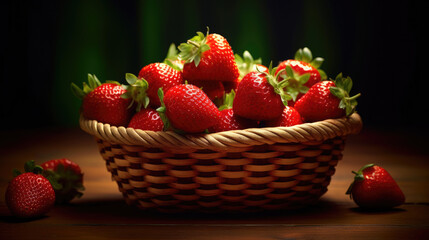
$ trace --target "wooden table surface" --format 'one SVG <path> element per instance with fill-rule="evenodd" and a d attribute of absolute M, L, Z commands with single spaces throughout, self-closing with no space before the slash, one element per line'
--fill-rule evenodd
<path fill-rule="evenodd" d="M 3 195 L 0 199 L 0 239 L 175 239 L 335 239 L 422 239 L 429 234 L 429 159 L 426 151 L 429 141 L 423 134 L 414 134 L 404 131 L 384 131 L 364 128 L 360 134 L 348 137 L 343 159 L 339 162 L 328 191 L 316 205 L 302 210 L 239 214 L 170 214 L 141 211 L 135 207 L 126 205 L 116 185 L 105 168 L 105 164 L 98 152 L 96 144 L 93 138 L 77 128 L 70 129 L 46 129 L 14 131 L 2 131 L 0 150 L 0 191 Z M 12 179 L 12 168 L 22 168 L 25 161 L 33 159 L 38 163 L 51 159 L 65 157 L 78 163 L 84 172 L 84 184 L 86 188 L 84 196 L 65 206 L 56 206 L 44 217 L 27 221 L 17 219 L 11 216 L 3 198 L 8 182 Z M 398 208 L 383 212 L 362 212 L 345 193 L 353 177 L 352 170 L 356 170 L 368 163 L 374 163 L 386 168 L 397 181 L 406 196 L 406 203 Z"/>

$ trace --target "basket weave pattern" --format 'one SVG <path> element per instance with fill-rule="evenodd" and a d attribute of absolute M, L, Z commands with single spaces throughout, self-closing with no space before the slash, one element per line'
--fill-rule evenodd
<path fill-rule="evenodd" d="M 80 122 L 81 128 L 95 137 L 101 155 L 105 161 L 108 170 L 118 185 L 127 203 L 146 209 L 157 209 L 161 211 L 180 211 L 187 210 L 210 211 L 244 211 L 285 209 L 301 207 L 315 202 L 326 192 L 338 161 L 342 159 L 342 153 L 347 135 L 358 133 L 362 126 L 360 116 L 356 113 L 347 118 L 334 119 L 288 127 L 250 129 L 208 134 L 183 136 L 172 132 L 160 132 L 144 131 L 121 127 L 114 127 L 81 117 Z"/>

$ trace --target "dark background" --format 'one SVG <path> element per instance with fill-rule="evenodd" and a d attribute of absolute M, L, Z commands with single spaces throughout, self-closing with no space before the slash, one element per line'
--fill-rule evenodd
<path fill-rule="evenodd" d="M 308 46 L 315 56 L 325 57 L 322 67 L 330 77 L 334 78 L 340 71 L 354 80 L 353 93 L 363 93 L 359 100 L 358 111 L 367 127 L 395 129 L 414 129 L 427 130 L 424 116 L 428 109 L 427 103 L 426 56 L 422 52 L 426 47 L 422 37 L 427 31 L 425 7 L 413 1 L 251 1 L 97 1 L 75 0 L 71 1 L 2 1 L 0 10 L 2 35 L 0 44 L 2 56 L 1 71 L 1 121 L 3 130 L 51 127 L 78 127 L 78 109 L 81 102 L 71 94 L 70 83 L 74 82 L 81 86 L 81 82 L 86 81 L 88 73 L 93 73 L 101 80 L 115 80 L 123 82 L 126 72 L 137 74 L 141 67 L 149 63 L 163 60 L 170 43 L 180 44 L 195 35 L 196 30 L 205 32 L 207 25 L 212 33 L 219 33 L 227 38 L 235 53 L 242 54 L 244 50 L 249 50 L 255 58 L 261 57 L 264 64 L 275 63 L 293 57 L 296 49 Z"/>

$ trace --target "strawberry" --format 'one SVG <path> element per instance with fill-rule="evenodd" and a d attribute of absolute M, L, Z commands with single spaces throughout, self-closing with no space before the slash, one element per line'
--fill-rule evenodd
<path fill-rule="evenodd" d="M 296 125 L 301 124 L 303 123 L 302 119 L 298 111 L 294 108 L 290 106 L 286 106 L 283 111 L 283 112 L 280 117 L 274 120 L 268 121 L 265 126 L 272 127 L 277 127 L 282 126 L 287 127 Z"/>
<path fill-rule="evenodd" d="M 197 32 L 197 35 L 192 38 L 185 43 L 180 44 L 178 48 L 180 51 L 179 58 L 186 61 L 183 67 L 183 78 L 189 81 L 199 81 L 203 80 L 210 81 L 219 81 L 223 82 L 234 81 L 239 77 L 239 73 L 232 49 L 227 40 L 223 36 L 214 33 L 210 35 L 207 31 L 206 37 L 202 32 Z"/>
<path fill-rule="evenodd" d="M 261 58 L 255 60 L 249 51 L 244 51 L 243 56 L 243 57 L 237 54 L 235 54 L 235 60 L 240 73 L 239 78 L 240 79 L 241 79 L 247 74 L 250 72 L 255 71 L 264 72 L 268 72 L 268 68 L 266 66 L 262 65 L 262 61 Z"/>
<path fill-rule="evenodd" d="M 165 63 L 152 63 L 145 66 L 139 71 L 138 78 L 134 75 L 130 73 L 126 74 L 126 79 L 129 85 L 125 88 L 129 91 L 126 97 L 134 99 L 138 104 L 137 111 L 140 111 L 142 105 L 145 109 L 149 104 L 155 108 L 160 106 L 160 102 L 157 93 L 159 88 L 162 88 L 166 91 L 173 86 L 183 83 L 182 73 L 170 66 Z"/>
<path fill-rule="evenodd" d="M 311 87 L 306 94 L 297 101 L 294 106 L 297 111 L 301 114 L 305 122 L 310 122 L 319 121 L 331 118 L 338 118 L 351 115 L 355 110 L 357 103 L 356 98 L 360 96 L 360 93 L 350 98 L 349 94 L 352 87 L 352 82 L 351 77 L 343 78 L 341 73 L 337 75 L 336 80 L 323 81 L 316 84 Z"/>
<path fill-rule="evenodd" d="M 155 131 L 162 131 L 164 126 L 159 114 L 156 110 L 149 108 L 145 108 L 147 109 L 141 109 L 141 111 L 137 112 L 131 119 L 129 124 L 128 127 L 136 129 Z"/>
<path fill-rule="evenodd" d="M 225 95 L 224 100 L 224 104 L 219 108 L 221 115 L 218 122 L 213 126 L 208 129 L 211 133 L 232 130 L 236 130 L 250 128 L 258 127 L 258 122 L 250 119 L 243 118 L 235 114 L 232 108 L 233 100 L 235 96 L 235 92 L 232 90 L 231 92 Z"/>
<path fill-rule="evenodd" d="M 359 207 L 367 209 L 389 209 L 401 205 L 405 202 L 405 197 L 398 185 L 388 172 L 382 167 L 372 164 L 368 164 L 361 168 L 358 172 L 352 171 L 355 175 L 354 181 L 352 183 L 346 193 L 352 198 Z"/>
<path fill-rule="evenodd" d="M 82 113 L 85 118 L 116 126 L 126 126 L 134 111 L 129 107 L 132 103 L 131 99 L 126 99 L 121 96 L 127 92 L 120 84 L 112 82 L 102 84 L 97 78 L 96 76 L 88 74 L 88 79 L 89 85 L 83 82 L 83 89 L 80 89 L 76 84 L 72 83 L 71 87 L 74 94 L 81 99 L 83 99 L 82 104 Z"/>
<path fill-rule="evenodd" d="M 188 83 L 196 86 L 202 89 L 211 100 L 215 102 L 217 98 L 218 99 L 222 99 L 222 98 L 224 95 L 225 91 L 224 86 L 222 83 L 223 82 L 215 81 L 189 81 Z"/>
<path fill-rule="evenodd" d="M 262 72 L 251 72 L 244 76 L 238 85 L 236 94 L 233 105 L 233 109 L 236 114 L 242 117 L 254 120 L 272 120 L 280 117 L 287 102 L 291 98 L 283 90 L 283 86 L 287 81 L 277 82 L 278 74 L 275 76 L 271 75 L 276 71 L 270 65 L 269 70 L 270 73 Z"/>
<path fill-rule="evenodd" d="M 54 189 L 56 197 L 56 204 L 62 204 L 67 203 L 76 197 L 80 197 L 84 194 L 80 191 L 84 191 L 83 182 L 83 174 L 79 165 L 66 158 L 60 159 L 53 159 L 45 162 L 41 164 L 41 167 L 49 173 L 58 183 L 62 185 L 61 188 Z"/>
<path fill-rule="evenodd" d="M 164 123 L 164 129 L 169 129 L 170 123 L 174 129 L 178 129 L 188 133 L 197 133 L 202 132 L 217 123 L 220 116 L 220 112 L 216 106 L 202 90 L 195 85 L 187 84 L 180 84 L 171 88 L 164 94 L 162 89 L 159 90 L 159 95 L 161 102 L 161 107 L 157 109 Z"/>
<path fill-rule="evenodd" d="M 12 214 L 15 216 L 23 218 L 34 218 L 43 216 L 55 205 L 55 192 L 50 182 L 41 174 L 43 170 L 40 166 L 36 166 L 33 161 L 28 161 L 25 166 L 26 173 L 21 173 L 17 170 L 14 171 L 14 177 L 11 182 L 9 182 L 5 195 L 6 204 Z"/>
<path fill-rule="evenodd" d="M 289 102 L 289 105 L 293 106 L 293 103 L 298 99 L 305 93 L 307 92 L 310 87 L 319 82 L 326 79 L 326 75 L 323 70 L 319 69 L 324 60 L 324 59 L 320 57 L 313 59 L 311 51 L 307 48 L 297 50 L 295 55 L 295 59 L 289 59 L 281 62 L 278 66 L 276 74 L 285 68 L 287 70 L 280 77 L 280 81 L 284 78 L 289 79 L 288 84 L 286 87 L 286 91 L 292 96 L 292 101 Z"/>

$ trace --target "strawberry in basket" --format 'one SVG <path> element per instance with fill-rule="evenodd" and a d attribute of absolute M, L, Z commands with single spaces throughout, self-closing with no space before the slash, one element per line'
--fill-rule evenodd
<path fill-rule="evenodd" d="M 277 74 L 284 69 L 286 70 L 280 75 L 279 80 L 288 79 L 288 83 L 286 87 L 286 90 L 291 96 L 293 100 L 288 102 L 290 106 L 293 106 L 294 102 L 307 92 L 310 87 L 319 82 L 326 79 L 327 77 L 323 70 L 319 69 L 325 59 L 318 57 L 314 59 L 311 52 L 308 48 L 304 48 L 298 50 L 295 55 L 295 59 L 289 59 L 281 62 L 277 67 L 276 74 Z"/>
<path fill-rule="evenodd" d="M 265 122 L 265 126 L 270 127 L 288 127 L 296 125 L 301 124 L 303 123 L 302 118 L 298 111 L 293 107 L 289 106 L 286 106 L 283 111 L 280 117 L 276 119 L 269 121 Z"/>
<path fill-rule="evenodd" d="M 88 84 L 84 82 L 82 89 L 72 82 L 71 87 L 72 91 L 78 98 L 82 99 L 82 106 L 81 108 L 82 114 L 85 118 L 98 121 L 104 123 L 110 124 L 114 126 L 123 126 L 127 125 L 133 113 L 133 109 L 129 106 L 132 105 L 132 99 L 126 99 L 122 97 L 125 92 L 126 94 L 126 89 L 118 83 L 112 82 L 104 83 L 102 84 L 95 75 L 88 74 Z"/>
<path fill-rule="evenodd" d="M 245 118 L 262 121 L 265 120 L 272 120 L 280 117 L 287 102 L 291 98 L 284 90 L 284 85 L 288 82 L 285 80 L 278 83 L 278 77 L 280 72 L 274 76 L 275 69 L 270 64 L 269 73 L 265 72 L 251 72 L 244 76 L 237 88 L 237 92 L 234 100 L 233 107 L 235 114 Z"/>
<path fill-rule="evenodd" d="M 35 165 L 34 161 L 30 161 L 25 164 L 25 174 L 17 170 L 14 170 L 14 177 L 11 182 L 9 182 L 5 195 L 6 204 L 12 214 L 15 216 L 23 218 L 30 218 L 41 217 L 51 210 L 55 203 L 55 194 L 54 189 L 49 180 L 41 174 L 44 172 L 42 167 Z"/>
<path fill-rule="evenodd" d="M 295 109 L 300 113 L 305 122 L 310 122 L 319 121 L 332 118 L 338 118 L 351 115 L 355 110 L 357 103 L 357 99 L 361 94 L 357 94 L 351 97 L 349 96 L 352 86 L 352 80 L 350 77 L 344 78 L 341 73 L 337 75 L 335 80 L 324 81 L 317 83 L 310 88 L 307 93 L 302 96 L 294 105 Z"/>

